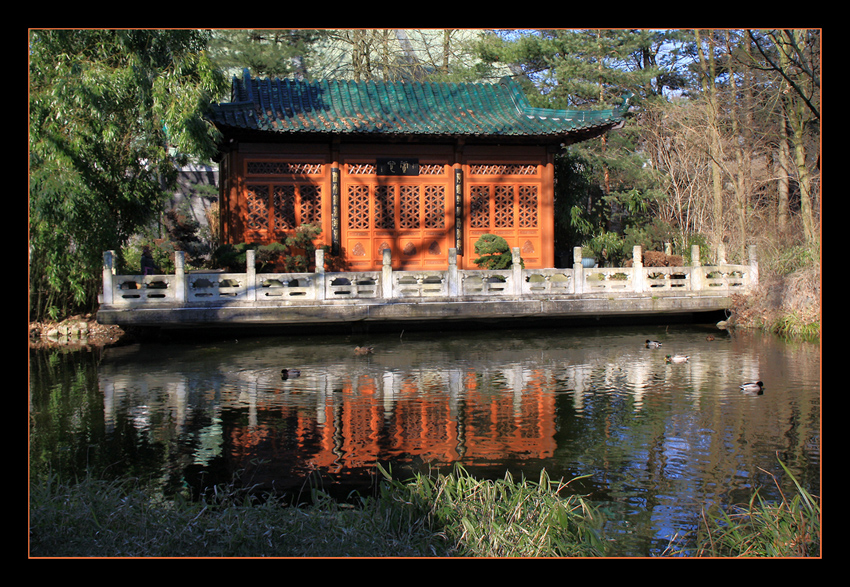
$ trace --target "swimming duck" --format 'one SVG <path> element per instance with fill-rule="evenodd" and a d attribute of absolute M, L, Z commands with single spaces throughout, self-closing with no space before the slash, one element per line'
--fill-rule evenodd
<path fill-rule="evenodd" d="M 363 347 L 357 346 L 354 350 L 355 355 L 363 355 L 372 354 L 372 353 L 374 349 L 373 347 Z"/>
<path fill-rule="evenodd" d="M 301 372 L 297 369 L 281 369 L 281 378 L 285 380 L 285 379 L 294 378 L 300 376 Z"/>
<path fill-rule="evenodd" d="M 711 341 L 715 340 L 715 337 L 711 335 L 706 336 L 706 338 L 707 341 Z"/>
<path fill-rule="evenodd" d="M 739 386 L 742 392 L 749 394 L 761 395 L 764 393 L 763 388 L 763 381 L 758 381 L 756 382 L 751 382 L 745 383 Z"/>
<path fill-rule="evenodd" d="M 648 339 L 646 341 L 646 348 L 659 348 L 663 345 L 659 342 L 657 341 L 652 341 Z"/>
<path fill-rule="evenodd" d="M 666 355 L 665 360 L 672 363 L 683 363 L 688 361 L 689 357 L 688 355 Z"/>

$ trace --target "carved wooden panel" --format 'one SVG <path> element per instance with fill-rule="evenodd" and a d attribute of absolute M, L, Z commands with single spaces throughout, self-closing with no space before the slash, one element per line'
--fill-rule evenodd
<path fill-rule="evenodd" d="M 472 164 L 470 167 L 470 175 L 489 175 L 493 176 L 516 175 L 537 175 L 537 164 Z"/>
<path fill-rule="evenodd" d="M 291 162 L 275 161 L 259 161 L 249 160 L 246 164 L 246 173 L 249 175 L 316 175 L 323 173 L 323 165 L 319 163 Z"/>
<path fill-rule="evenodd" d="M 280 233 L 293 230 L 302 224 L 311 223 L 321 224 L 322 214 L 321 186 L 309 184 L 247 184 L 245 192 L 245 225 L 250 234 L 245 237 L 269 240 L 280 238 Z"/>
<path fill-rule="evenodd" d="M 445 195 L 445 185 L 424 185 L 423 190 L 424 228 L 445 228 L 446 193 Z"/>
<path fill-rule="evenodd" d="M 494 216 L 493 223 L 495 227 L 513 227 L 514 223 L 514 186 L 510 185 L 495 185 L 494 202 Z"/>
<path fill-rule="evenodd" d="M 246 205 L 247 209 L 245 217 L 245 225 L 250 230 L 267 230 L 269 221 L 268 215 L 269 195 L 269 188 L 265 185 L 248 185 L 246 188 Z"/>
<path fill-rule="evenodd" d="M 490 191 L 489 186 L 483 185 L 470 186 L 470 203 L 469 208 L 470 226 L 474 228 L 484 228 L 490 226 Z"/>
<path fill-rule="evenodd" d="M 419 228 L 420 220 L 420 212 L 419 189 L 417 185 L 401 185 L 399 192 L 399 222 L 400 228 Z"/>
<path fill-rule="evenodd" d="M 540 166 L 535 163 L 469 163 L 465 192 L 468 223 L 464 231 L 464 268 L 474 268 L 474 245 L 482 235 L 489 233 L 504 237 L 511 247 L 519 247 L 526 266 L 539 266 L 545 237 L 542 233 L 542 224 L 540 216 L 543 179 Z"/>
<path fill-rule="evenodd" d="M 277 231 L 291 230 L 296 227 L 296 221 L 295 207 L 296 203 L 295 186 L 291 185 L 274 186 L 273 201 L 273 229 Z"/>
<path fill-rule="evenodd" d="M 302 224 L 309 223 L 321 225 L 322 219 L 322 214 L 321 187 L 317 185 L 312 185 L 302 184 L 298 186 L 300 197 L 300 212 L 301 216 L 300 220 Z"/>
<path fill-rule="evenodd" d="M 345 191 L 347 198 L 343 205 L 344 210 L 342 244 L 344 257 L 350 268 L 361 266 L 359 262 L 369 259 L 373 270 L 382 266 L 382 250 L 391 249 L 394 267 L 407 269 L 430 266 L 447 267 L 449 249 L 454 245 L 453 234 L 448 228 L 447 214 L 453 211 L 453 200 L 449 198 L 451 186 L 445 183 L 452 179 L 445 171 L 445 165 L 422 165 L 429 173 L 443 176 L 446 180 L 442 183 L 435 176 L 425 179 L 403 176 L 392 177 L 375 175 L 368 177 L 370 169 L 360 164 L 349 164 Z"/>
<path fill-rule="evenodd" d="M 538 186 L 534 185 L 519 185 L 518 204 L 519 226 L 525 228 L 538 226 Z"/>
<path fill-rule="evenodd" d="M 396 186 L 380 185 L 375 188 L 375 207 L 374 216 L 375 228 L 386 229 L 391 229 L 395 228 L 395 202 Z"/>
<path fill-rule="evenodd" d="M 369 202 L 369 190 L 368 186 L 362 185 L 350 185 L 348 192 L 348 218 L 347 227 L 350 229 L 367 229 L 371 228 Z"/>

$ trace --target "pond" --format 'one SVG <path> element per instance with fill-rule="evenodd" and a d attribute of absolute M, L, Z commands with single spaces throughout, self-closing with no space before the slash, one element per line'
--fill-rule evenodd
<path fill-rule="evenodd" d="M 201 332 L 196 340 L 146 343 L 95 351 L 31 351 L 31 473 L 36 480 L 44 471 L 134 476 L 152 480 L 160 492 L 197 495 L 201 488 L 234 481 L 307 499 L 313 487 L 344 499 L 351 491 L 368 492 L 375 479 L 376 463 L 388 465 L 399 478 L 461 464 L 476 477 L 502 478 L 507 472 L 536 482 L 542 468 L 554 479 L 587 476 L 569 485 L 601 507 L 607 519 L 606 530 L 614 556 L 662 555 L 672 539 L 694 532 L 703 509 L 713 504 L 745 503 L 756 489 L 770 500 L 794 489 L 779 463 L 784 463 L 803 486 L 814 495 L 820 494 L 820 346 L 748 331 L 727 332 L 706 324 L 653 325 L 642 326 L 461 332 L 406 332 L 354 335 L 306 335 L 289 331 L 278 336 L 213 338 Z M 754 379 L 764 381 L 763 395 L 744 395 L 738 386 Z M 667 363 L 665 354 L 689 354 L 686 363 Z M 297 377 L 281 377 L 284 368 L 301 370 Z M 646 349 L 645 339 L 661 341 L 660 349 Z M 355 354 L 356 346 L 373 346 L 371 354 Z"/>

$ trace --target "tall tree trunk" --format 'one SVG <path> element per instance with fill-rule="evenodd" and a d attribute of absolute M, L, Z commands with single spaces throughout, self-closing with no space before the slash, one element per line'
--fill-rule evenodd
<path fill-rule="evenodd" d="M 803 225 L 804 238 L 807 244 L 817 244 L 818 236 L 813 210 L 812 178 L 807 165 L 807 151 L 805 143 L 807 115 L 810 111 L 803 99 L 798 94 L 788 91 L 783 94 L 786 113 L 790 130 L 790 137 L 794 152 L 794 164 L 796 169 L 801 202 L 801 217 Z M 778 33 L 785 43 L 796 46 L 800 44 L 796 37 L 806 32 L 796 31 L 782 31 Z M 779 51 L 780 61 L 784 69 L 789 67 L 788 58 L 784 51 Z M 801 75 L 796 83 L 798 87 L 808 81 Z"/>
<path fill-rule="evenodd" d="M 814 219 L 812 201 L 812 184 L 811 175 L 806 164 L 807 152 L 805 143 L 804 116 L 803 108 L 799 102 L 795 102 L 787 105 L 787 111 L 791 133 L 790 137 L 794 152 L 794 164 L 797 173 L 798 187 L 800 194 L 801 216 L 805 241 L 809 244 L 814 244 L 819 240 Z"/>
<path fill-rule="evenodd" d="M 735 176 L 735 203 L 739 244 L 738 254 L 742 260 L 747 258 L 746 252 L 748 243 L 748 214 L 750 206 L 749 197 L 751 182 L 751 157 L 753 120 L 751 99 L 750 74 L 745 70 L 739 72 L 734 69 L 735 61 L 732 57 L 733 45 L 732 32 L 726 31 L 727 54 L 729 65 L 730 116 L 732 124 L 732 138 L 734 142 L 736 167 Z M 742 49 L 747 52 L 748 41 L 744 40 Z M 740 92 L 737 81 L 740 77 Z"/>
<path fill-rule="evenodd" d="M 779 234 L 784 237 L 789 227 L 790 212 L 789 205 L 790 184 L 791 172 L 791 165 L 789 143 L 789 127 L 787 117 L 783 111 L 781 118 L 780 135 L 778 149 L 778 167 L 777 171 L 778 179 L 778 184 L 777 221 Z"/>
<path fill-rule="evenodd" d="M 449 65 L 450 61 L 449 58 L 451 50 L 451 39 L 452 29 L 445 29 L 443 35 L 443 60 L 442 64 L 441 69 L 444 74 L 449 74 Z"/>
<path fill-rule="evenodd" d="M 707 58 L 703 49 L 700 31 L 695 28 L 695 36 L 700 66 L 702 70 L 701 82 L 703 94 L 706 100 L 708 108 L 709 157 L 711 162 L 711 192 L 713 219 L 712 243 L 715 251 L 723 238 L 723 198 L 722 171 L 721 167 L 722 153 L 719 130 L 719 117 L 716 84 L 716 71 L 713 47 L 714 43 L 710 31 L 708 37 L 709 45 Z"/>

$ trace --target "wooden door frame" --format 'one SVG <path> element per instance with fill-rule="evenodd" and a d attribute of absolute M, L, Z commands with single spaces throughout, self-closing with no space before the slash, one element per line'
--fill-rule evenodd
<path fill-rule="evenodd" d="M 474 260 L 477 256 L 474 249 L 475 243 L 482 234 L 489 233 L 503 236 L 511 247 L 518 247 L 527 268 L 554 267 L 554 153 L 545 147 L 524 147 L 467 147 L 464 152 L 462 167 L 463 181 L 463 256 L 458 258 L 461 269 L 475 269 Z M 513 221 L 510 227 L 496 227 L 492 221 L 494 211 L 490 209 L 491 222 L 486 227 L 472 227 L 474 212 L 472 205 L 472 196 L 479 186 L 490 187 L 490 207 L 494 206 L 494 190 L 500 186 L 509 186 L 515 191 L 528 184 L 537 188 L 536 227 L 521 227 L 517 221 L 519 213 L 514 202 Z M 533 166 L 534 174 L 521 174 L 515 173 L 482 175 L 473 173 L 473 168 L 478 165 L 510 165 Z"/>
<path fill-rule="evenodd" d="M 331 163 L 327 147 L 312 145 L 243 144 L 225 156 L 227 174 L 221 181 L 221 202 L 220 207 L 221 237 L 223 243 L 258 242 L 265 244 L 277 242 L 287 234 L 293 234 L 295 230 L 275 230 L 272 226 L 272 210 L 269 206 L 269 229 L 252 231 L 246 228 L 247 196 L 248 186 L 253 184 L 270 185 L 310 185 L 318 188 L 320 201 L 320 224 L 322 231 L 315 244 L 331 244 L 333 201 L 331 189 Z M 249 165 L 257 162 L 274 164 L 304 164 L 320 166 L 320 172 L 271 172 L 267 174 L 249 174 Z"/>
<path fill-rule="evenodd" d="M 448 249 L 455 246 L 454 203 L 454 175 L 452 170 L 451 149 L 444 146 L 428 145 L 342 145 L 340 149 L 340 210 L 339 217 L 340 251 L 348 270 L 378 270 L 382 264 L 381 249 L 389 247 L 392 252 L 393 269 L 430 269 L 445 270 L 448 265 Z M 421 223 L 415 228 L 402 228 L 400 202 L 402 186 L 415 186 L 421 189 L 432 184 L 442 188 L 443 208 L 442 226 L 429 229 Z M 423 172 L 417 176 L 377 176 L 374 171 L 377 158 L 394 158 L 417 159 Z M 375 227 L 376 188 L 385 186 L 392 189 L 394 201 L 392 228 Z M 355 228 L 348 227 L 351 210 L 350 189 L 366 188 L 368 199 L 368 225 Z M 415 247 L 415 253 L 407 258 L 405 251 Z M 424 205 L 420 191 L 420 212 Z"/>

